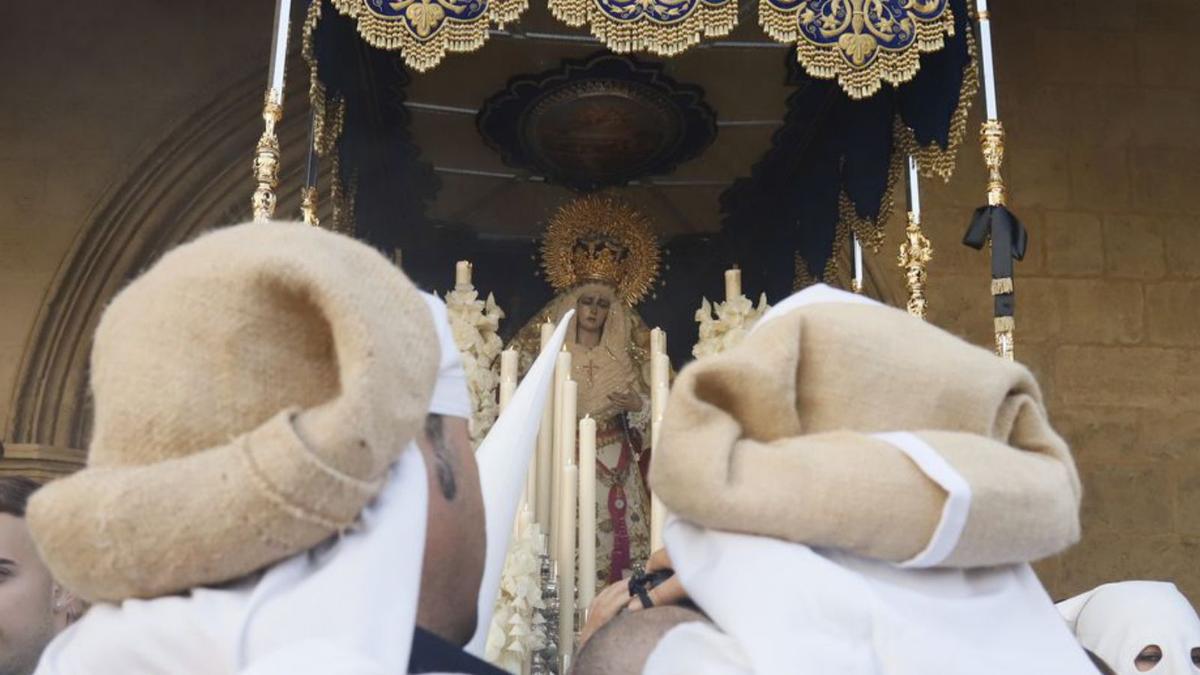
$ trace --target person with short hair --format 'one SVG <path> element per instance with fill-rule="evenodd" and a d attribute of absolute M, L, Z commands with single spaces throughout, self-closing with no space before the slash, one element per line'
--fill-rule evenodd
<path fill-rule="evenodd" d="M 438 307 L 378 252 L 348 237 L 295 223 L 274 222 L 225 227 L 174 249 L 118 294 L 106 311 L 95 334 L 90 373 L 96 415 L 86 468 L 41 490 L 29 503 L 30 529 L 51 570 L 69 587 L 96 603 L 86 617 L 50 644 L 37 675 L 97 673 L 195 675 L 305 673 L 370 675 L 410 672 L 499 672 L 459 649 L 473 631 L 484 546 L 479 487 L 465 433 L 466 393 L 456 349 L 443 343 Z M 438 395 L 445 379 L 449 398 Z"/>
<path fill-rule="evenodd" d="M 635 614 L 686 594 L 709 620 L 682 622 L 666 631 L 637 671 L 650 675 L 679 675 L 696 672 L 753 675 L 1013 675 L 1095 675 L 1096 669 L 1064 626 L 1028 562 L 1063 551 L 1079 539 L 1080 481 L 1068 447 L 1049 425 L 1039 386 L 1029 371 L 919 319 L 860 296 L 817 284 L 772 307 L 737 346 L 685 366 L 672 387 L 650 471 L 650 485 L 672 515 L 664 528 L 665 553 L 652 557 L 647 569 L 673 569 L 674 575 L 641 597 L 603 592 L 592 605 L 586 634 L 607 616 Z"/>
<path fill-rule="evenodd" d="M 76 619 L 81 611 L 81 605 L 75 597 L 56 583 L 39 557 L 25 521 L 25 512 L 28 499 L 39 486 L 35 481 L 22 477 L 0 477 L 0 675 L 29 675 L 33 673 L 43 649 L 54 637 Z"/>

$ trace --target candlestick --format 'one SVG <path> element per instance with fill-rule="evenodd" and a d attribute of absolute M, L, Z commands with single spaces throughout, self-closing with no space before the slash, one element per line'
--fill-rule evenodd
<path fill-rule="evenodd" d="M 501 353 L 500 374 L 501 381 L 508 380 L 516 382 L 518 369 L 518 353 L 514 348 L 510 347 Z"/>
<path fill-rule="evenodd" d="M 650 335 L 650 354 L 662 353 L 666 351 L 665 346 L 665 333 L 661 328 L 657 328 L 652 329 Z"/>
<path fill-rule="evenodd" d="M 575 559 L 575 523 L 576 487 L 578 479 L 578 468 L 573 464 L 564 465 L 562 477 L 563 495 L 562 508 L 559 519 L 560 526 L 559 539 L 559 638 L 558 647 L 560 655 L 568 656 L 573 653 L 575 632 L 575 596 L 576 592 Z"/>
<path fill-rule="evenodd" d="M 456 263 L 455 280 L 456 286 L 467 286 L 471 285 L 472 266 L 470 262 L 465 260 L 461 260 Z"/>
<path fill-rule="evenodd" d="M 725 293 L 726 301 L 729 301 L 741 295 L 741 271 L 736 266 L 724 272 L 725 280 Z"/>
<path fill-rule="evenodd" d="M 589 607 L 594 597 L 596 581 L 596 422 L 588 416 L 579 421 L 579 562 L 579 606 L 585 609 Z"/>

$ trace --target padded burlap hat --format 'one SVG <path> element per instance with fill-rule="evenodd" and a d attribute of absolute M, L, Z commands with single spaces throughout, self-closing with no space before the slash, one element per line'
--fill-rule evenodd
<path fill-rule="evenodd" d="M 1049 425 L 1038 384 L 1028 370 L 896 309 L 824 287 L 805 292 L 819 301 L 775 312 L 732 350 L 694 362 L 682 370 L 673 386 L 649 476 L 651 487 L 674 514 L 708 528 L 760 535 L 916 566 L 971 567 L 1030 561 L 1058 552 L 1079 539 L 1080 482 L 1067 446 Z"/>
<path fill-rule="evenodd" d="M 97 328 L 90 366 L 96 416 L 86 469 L 42 488 L 29 503 L 28 522 L 43 557 L 58 580 L 91 602 L 157 596 L 232 580 L 307 549 L 354 524 L 364 506 L 379 490 L 387 469 L 419 429 L 425 416 L 440 358 L 429 311 L 414 285 L 379 253 L 349 238 L 296 223 L 243 224 L 219 230 L 171 251 L 114 299 Z"/>

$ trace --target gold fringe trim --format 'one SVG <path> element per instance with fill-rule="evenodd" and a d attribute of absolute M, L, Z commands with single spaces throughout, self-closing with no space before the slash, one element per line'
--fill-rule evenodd
<path fill-rule="evenodd" d="M 945 46 L 945 35 L 954 35 L 954 15 L 948 4 L 939 17 L 931 19 L 913 17 L 915 32 L 914 41 L 908 46 L 899 50 L 888 50 L 876 44 L 868 57 L 863 57 L 863 63 L 856 65 L 840 44 L 820 45 L 809 41 L 800 30 L 800 13 L 808 4 L 801 3 L 791 10 L 782 10 L 767 0 L 759 0 L 759 19 L 761 27 L 774 40 L 785 43 L 794 43 L 797 49 L 797 60 L 811 77 L 823 79 L 834 79 L 852 99 L 865 99 L 877 93 L 884 82 L 896 86 L 912 80 L 920 68 L 919 54 L 938 51 Z M 866 40 L 875 40 L 867 34 L 845 33 L 842 37 L 849 36 Z"/>
<path fill-rule="evenodd" d="M 592 34 L 615 53 L 646 51 L 665 57 L 674 56 L 699 43 L 703 37 L 718 37 L 728 35 L 738 23 L 738 8 L 735 0 L 723 0 L 718 3 L 711 3 L 706 0 L 698 0 L 692 11 L 685 16 L 669 23 L 660 23 L 643 14 L 631 21 L 616 20 L 600 8 L 596 0 L 549 0 L 548 7 L 555 18 L 572 27 L 589 25 Z"/>
<path fill-rule="evenodd" d="M 400 51 L 407 66 L 419 72 L 425 72 L 439 64 L 447 52 L 474 52 L 487 41 L 491 21 L 501 26 L 518 18 L 528 7 L 528 0 L 503 0 L 490 5 L 481 16 L 467 21 L 461 21 L 445 15 L 437 20 L 427 36 L 414 33 L 405 20 L 383 18 L 370 11 L 363 0 L 329 0 L 340 13 L 356 21 L 358 32 L 367 43 L 374 47 L 391 51 Z M 444 13 L 443 6 L 434 0 L 416 0 L 421 3 L 410 7 L 435 8 Z"/>
<path fill-rule="evenodd" d="M 894 144 L 893 151 L 889 167 L 886 187 L 881 199 L 879 214 L 876 218 L 863 217 L 859 215 L 850 196 L 843 190 L 839 196 L 838 217 L 833 245 L 821 279 L 827 283 L 833 283 L 838 278 L 841 268 L 841 254 L 849 243 L 849 238 L 852 233 L 865 249 L 877 254 L 886 237 L 885 227 L 895 207 L 895 189 L 905 170 L 906 155 Z"/>
<path fill-rule="evenodd" d="M 794 253 L 794 273 L 793 290 L 798 291 L 815 284 L 819 281 L 813 277 L 804 258 L 798 253 Z"/>
<path fill-rule="evenodd" d="M 302 32 L 302 56 L 308 67 L 310 76 L 309 101 L 312 113 L 313 135 L 313 146 L 318 158 L 332 158 L 330 186 L 330 203 L 333 211 L 332 230 L 343 231 L 338 229 L 346 211 L 345 196 L 340 173 L 340 162 L 335 149 L 343 131 L 346 113 L 346 103 L 343 97 L 330 98 L 326 89 L 319 77 L 319 63 L 315 54 L 314 39 L 315 30 L 321 18 L 321 1 L 313 0 L 308 8 Z"/>
<path fill-rule="evenodd" d="M 897 139 L 904 153 L 913 156 L 917 163 L 919 172 L 923 177 L 930 178 L 939 177 L 945 182 L 949 181 L 955 169 L 958 149 L 966 137 L 969 112 L 980 86 L 980 74 L 974 35 L 969 26 L 966 35 L 966 40 L 969 59 L 964 69 L 957 107 L 951 117 L 950 131 L 946 148 L 941 148 L 935 142 L 923 147 L 918 144 L 912 129 L 906 126 L 897 118 Z"/>

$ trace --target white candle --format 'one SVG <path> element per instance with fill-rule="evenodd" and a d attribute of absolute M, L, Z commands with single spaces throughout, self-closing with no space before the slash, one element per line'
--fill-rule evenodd
<path fill-rule="evenodd" d="M 664 354 L 655 355 L 657 367 L 653 369 L 657 375 L 652 383 L 653 388 L 652 405 L 652 421 L 661 422 L 661 418 L 664 413 L 669 393 L 669 373 L 670 365 L 668 356 Z"/>
<path fill-rule="evenodd" d="M 736 267 L 725 271 L 725 293 L 726 301 L 731 300 L 741 295 L 741 270 Z"/>
<path fill-rule="evenodd" d="M 595 590 L 596 568 L 596 422 L 588 416 L 579 421 L 579 546 L 579 606 L 585 609 L 589 607 L 593 599 Z"/>
<path fill-rule="evenodd" d="M 657 496 L 652 494 L 651 499 L 651 551 L 657 551 L 663 547 L 663 528 L 665 524 L 666 514 L 666 510 L 665 506 Z"/>
<path fill-rule="evenodd" d="M 554 395 L 547 397 L 537 443 L 536 492 L 534 498 L 535 518 L 545 531 L 549 531 L 551 516 L 551 493 L 553 464 L 552 459 L 554 403 Z M 549 343 L 555 326 L 547 321 L 541 325 L 541 337 L 540 348 L 543 352 Z"/>
<path fill-rule="evenodd" d="M 652 329 L 650 335 L 650 354 L 652 355 L 658 353 L 665 352 L 665 333 L 661 328 L 657 328 Z"/>
<path fill-rule="evenodd" d="M 577 408 L 578 384 L 573 380 L 565 380 L 563 387 L 562 416 L 560 451 L 562 455 L 561 465 L 576 464 L 576 433 L 578 420 L 576 416 Z"/>
<path fill-rule="evenodd" d="M 551 551 L 557 556 L 558 549 L 559 524 L 558 519 L 562 509 L 562 497 L 561 474 L 563 469 L 562 436 L 564 385 L 569 377 L 571 369 L 571 353 L 564 350 L 557 355 L 556 368 L 554 378 L 554 409 L 553 413 L 551 458 L 552 480 L 550 487 L 553 503 L 550 511 L 551 519 L 550 527 L 551 541 Z"/>
<path fill-rule="evenodd" d="M 461 260 L 456 263 L 455 280 L 456 286 L 469 286 L 471 282 L 472 266 L 470 262 L 465 260 Z"/>
<path fill-rule="evenodd" d="M 578 478 L 578 468 L 573 464 L 564 466 L 562 477 L 563 493 L 562 510 L 560 514 L 558 586 L 559 592 L 559 654 L 568 656 L 573 654 L 575 627 L 575 601 L 576 587 L 575 564 L 575 495 Z"/>
<path fill-rule="evenodd" d="M 518 374 L 518 354 L 516 350 L 510 347 L 502 352 L 501 356 L 500 371 L 500 375 L 501 381 L 510 380 L 516 382 Z"/>

